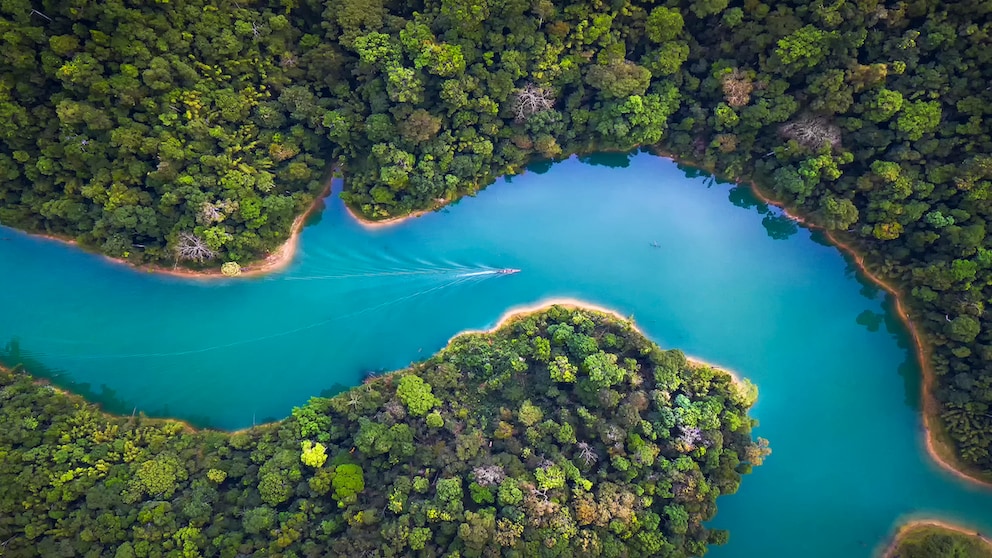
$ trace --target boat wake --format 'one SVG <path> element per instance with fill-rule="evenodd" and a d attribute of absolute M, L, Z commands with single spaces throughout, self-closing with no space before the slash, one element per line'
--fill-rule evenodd
<path fill-rule="evenodd" d="M 418 290 L 412 293 L 345 313 L 336 315 L 311 323 L 268 334 L 234 340 L 230 342 L 202 347 L 160 352 L 146 352 L 99 354 L 64 354 L 41 352 L 31 355 L 37 358 L 44 357 L 50 358 L 54 357 L 75 360 L 112 360 L 130 358 L 171 357 L 193 355 L 255 343 L 304 332 L 338 321 L 396 305 L 420 297 L 462 285 L 471 284 L 484 281 L 495 276 L 516 274 L 522 270 L 510 268 L 501 268 L 459 273 L 445 278 L 442 283 Z M 368 274 L 363 276 L 380 276 L 419 274 L 425 272 L 388 272 L 390 273 Z M 49 340 L 49 342 L 60 342 L 67 345 L 75 345 L 81 343 L 76 340 Z M 333 278 L 356 277 L 363 275 L 333 276 Z M 443 269 L 432 273 L 446 273 Z M 322 276 L 318 278 L 332 278 L 331 276 Z"/>
<path fill-rule="evenodd" d="M 518 269 L 508 268 L 504 268 L 502 269 L 487 270 L 481 271 L 471 272 L 459 274 L 458 277 L 467 277 L 491 275 L 509 275 L 518 273 L 522 270 Z"/>

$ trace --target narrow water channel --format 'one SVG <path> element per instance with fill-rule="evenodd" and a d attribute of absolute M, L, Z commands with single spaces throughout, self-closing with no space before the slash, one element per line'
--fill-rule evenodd
<path fill-rule="evenodd" d="M 360 382 L 366 372 L 394 369 L 431 355 L 459 331 L 490 326 L 508 309 L 556 297 L 576 298 L 629 314 L 654 341 L 733 370 L 757 383 L 761 396 L 752 414 L 762 422 L 755 433 L 770 440 L 774 454 L 745 481 L 739 494 L 722 498 L 714 526 L 731 530 L 731 543 L 710 553 L 715 557 L 871 555 L 901 520 L 915 515 L 937 516 L 992 532 L 992 493 L 963 484 L 935 466 L 924 452 L 918 404 L 919 372 L 906 333 L 891 312 L 891 299 L 864 280 L 835 248 L 752 198 L 749 192 L 648 154 L 575 158 L 504 181 L 445 210 L 387 228 L 367 230 L 348 217 L 336 196 L 303 232 L 297 257 L 286 271 L 255 279 L 203 282 L 138 273 L 60 244 L 4 230 L 0 250 L 0 345 L 7 344 L 3 361 L 28 363 L 30 370 L 102 403 L 111 411 L 176 417 L 204 426 L 232 429 L 283 417 L 310 396 L 331 393 Z M 514 276 L 491 273 L 499 268 L 520 268 Z"/>

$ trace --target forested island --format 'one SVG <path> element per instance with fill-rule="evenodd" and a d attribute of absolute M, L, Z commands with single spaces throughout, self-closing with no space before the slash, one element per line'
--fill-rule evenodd
<path fill-rule="evenodd" d="M 894 542 L 882 558 L 928 558 L 943 557 L 966 558 L 992 558 L 992 544 L 978 533 L 970 533 L 936 522 L 921 521 L 912 523 L 900 530 Z"/>
<path fill-rule="evenodd" d="M 82 400 L 15 372 L 0 372 L 0 553 L 5 556 L 107 556 L 116 558 L 170 556 L 463 556 L 699 556 L 729 534 L 702 526 L 715 514 L 718 495 L 734 493 L 745 475 L 769 453 L 766 440 L 753 440 L 747 411 L 757 398 L 755 387 L 720 370 L 689 362 L 681 352 L 660 350 L 627 322 L 601 312 L 556 306 L 515 317 L 492 332 L 460 335 L 439 354 L 408 369 L 377 377 L 332 398 L 314 398 L 283 421 L 231 434 L 194 429 L 175 421 L 108 415 Z"/>

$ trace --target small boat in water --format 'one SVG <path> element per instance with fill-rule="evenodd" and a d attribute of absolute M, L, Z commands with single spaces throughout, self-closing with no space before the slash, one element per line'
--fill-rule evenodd
<path fill-rule="evenodd" d="M 508 275 L 518 273 L 521 271 L 520 269 L 506 268 L 497 271 L 496 273 L 502 275 Z"/>

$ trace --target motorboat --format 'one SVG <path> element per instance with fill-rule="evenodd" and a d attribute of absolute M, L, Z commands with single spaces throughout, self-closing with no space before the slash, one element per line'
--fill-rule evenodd
<path fill-rule="evenodd" d="M 505 269 L 500 269 L 495 273 L 502 275 L 509 275 L 518 273 L 522 270 L 518 269 L 508 268 L 503 268 Z"/>

